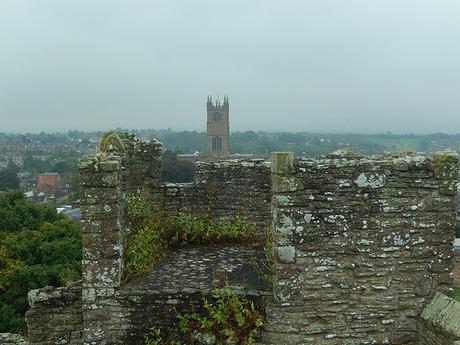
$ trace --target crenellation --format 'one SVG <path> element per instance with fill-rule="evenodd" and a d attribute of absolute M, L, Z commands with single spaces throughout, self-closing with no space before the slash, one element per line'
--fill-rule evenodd
<path fill-rule="evenodd" d="M 270 223 L 270 201 L 271 197 L 270 186 L 270 168 L 266 161 L 259 159 L 252 159 L 248 160 L 231 160 L 211 162 L 197 162 L 194 181 L 190 183 L 165 183 L 160 185 L 161 195 L 160 209 L 167 211 L 177 211 L 185 207 L 197 212 L 211 213 L 214 217 L 231 219 L 240 218 L 248 218 L 262 228 L 267 227 Z"/>
<path fill-rule="evenodd" d="M 453 278 L 453 228 L 455 217 L 455 193 L 458 172 L 457 157 L 451 153 L 437 153 L 431 156 L 419 153 L 401 155 L 387 154 L 366 157 L 355 151 L 343 150 L 316 159 L 297 159 L 290 153 L 278 152 L 273 154 L 271 163 L 263 160 L 231 160 L 197 163 L 195 178 L 191 184 L 160 183 L 162 146 L 158 141 L 138 140 L 131 136 L 112 136 L 105 143 L 106 150 L 101 154 L 80 160 L 83 245 L 83 281 L 78 287 L 50 289 L 31 293 L 31 309 L 28 313 L 29 342 L 36 344 L 58 343 L 39 339 L 58 339 L 61 344 L 142 344 L 144 333 L 153 325 L 174 333 L 177 326 L 176 313 L 198 308 L 203 297 L 210 297 L 213 283 L 227 281 L 236 289 L 266 307 L 267 319 L 262 344 L 365 344 L 452 345 L 459 340 L 453 330 L 459 322 L 456 312 L 459 304 L 440 293 L 450 295 Z M 123 256 L 129 238 L 124 219 L 124 203 L 127 196 L 142 192 L 157 210 L 176 212 L 187 206 L 191 212 L 209 212 L 213 217 L 230 219 L 245 218 L 264 229 L 271 223 L 274 262 L 272 284 L 262 280 L 251 263 L 256 252 L 240 247 L 181 248 L 171 252 L 146 275 L 127 282 L 122 281 L 124 267 Z M 54 329 L 36 327 L 49 318 Z"/>

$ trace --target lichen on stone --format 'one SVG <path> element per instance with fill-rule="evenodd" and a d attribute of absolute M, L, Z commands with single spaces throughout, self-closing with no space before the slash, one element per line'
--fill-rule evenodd
<path fill-rule="evenodd" d="M 101 139 L 99 147 L 100 147 L 101 152 L 118 151 L 124 151 L 125 149 L 125 145 L 122 138 L 121 137 L 118 133 L 114 132 L 108 132 L 103 135 Z"/>

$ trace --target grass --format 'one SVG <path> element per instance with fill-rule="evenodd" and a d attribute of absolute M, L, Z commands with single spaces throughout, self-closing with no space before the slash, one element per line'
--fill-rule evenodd
<path fill-rule="evenodd" d="M 215 219 L 209 214 L 194 214 L 186 209 L 173 215 L 154 211 L 141 194 L 127 199 L 126 215 L 131 229 L 131 233 L 126 252 L 126 278 L 144 273 L 151 269 L 153 263 L 162 258 L 168 248 L 190 245 L 242 243 L 249 244 L 256 242 L 256 225 L 241 219 L 228 220 L 222 219 Z"/>
<path fill-rule="evenodd" d="M 455 289 L 454 287 L 454 296 L 453 296 L 456 301 L 460 302 L 460 287 L 456 287 Z"/>

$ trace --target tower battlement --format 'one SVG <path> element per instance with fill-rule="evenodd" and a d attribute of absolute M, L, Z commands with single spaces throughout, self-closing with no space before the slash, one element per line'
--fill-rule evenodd
<path fill-rule="evenodd" d="M 207 109 L 208 111 L 213 110 L 229 110 L 229 105 L 228 96 L 224 95 L 224 98 L 222 104 L 221 102 L 219 98 L 218 98 L 214 100 L 213 101 L 212 96 L 208 96 L 207 101 Z"/>

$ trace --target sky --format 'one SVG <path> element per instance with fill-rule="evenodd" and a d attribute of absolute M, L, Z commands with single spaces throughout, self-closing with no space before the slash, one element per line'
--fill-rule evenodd
<path fill-rule="evenodd" d="M 231 130 L 380 133 L 390 131 L 394 133 L 460 133 L 460 0 L 137 0 L 0 0 L 0 132 L 27 132 L 81 130 L 106 130 L 112 128 L 144 129 L 204 130 L 206 123 L 206 96 L 229 97 Z"/>

